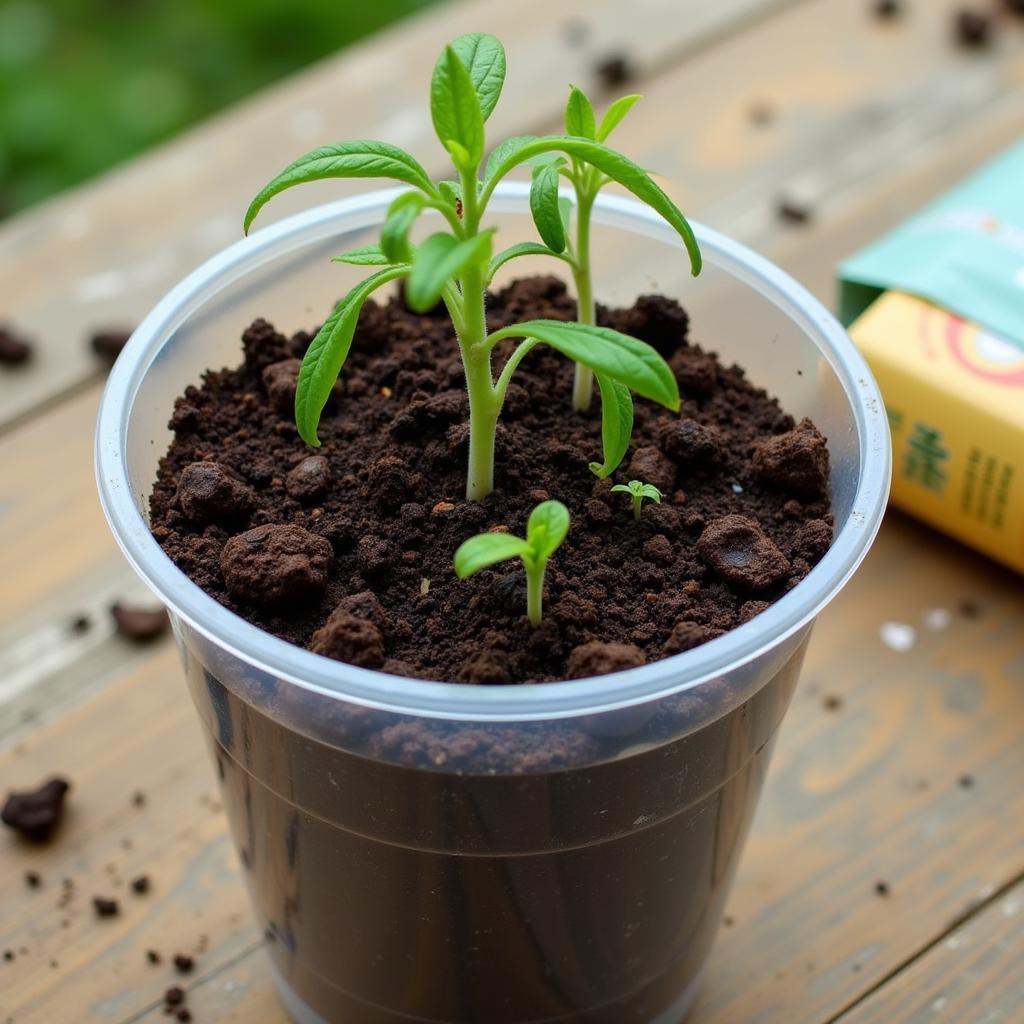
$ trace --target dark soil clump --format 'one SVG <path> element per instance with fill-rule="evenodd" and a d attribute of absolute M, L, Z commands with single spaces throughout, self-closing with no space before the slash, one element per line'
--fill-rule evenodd
<path fill-rule="evenodd" d="M 287 338 L 259 319 L 243 333 L 244 363 L 209 373 L 176 402 L 171 424 L 175 436 L 150 499 L 154 534 L 176 564 L 219 602 L 278 637 L 342 661 L 414 677 L 484 683 L 556 680 L 631 667 L 689 649 L 746 622 L 803 579 L 831 542 L 827 447 L 811 422 L 796 423 L 763 391 L 689 339 L 689 319 L 674 300 L 648 295 L 626 310 L 599 309 L 600 321 L 649 341 L 670 361 L 684 399 L 680 416 L 638 399 L 633 441 L 616 481 L 640 478 L 663 490 L 663 504 L 648 503 L 636 523 L 628 500 L 586 469 L 600 454 L 599 408 L 583 416 L 570 409 L 572 364 L 543 347 L 525 359 L 509 395 L 497 436 L 496 492 L 481 503 L 463 499 L 468 428 L 462 370 L 450 325 L 444 318 L 409 313 L 399 298 L 366 305 L 347 364 L 320 426 L 321 448 L 314 452 L 298 438 L 291 416 L 295 371 L 311 335 L 304 331 Z M 459 583 L 451 567 L 452 554 L 465 538 L 489 528 L 521 532 L 531 508 L 553 497 L 569 506 L 574 526 L 547 569 L 544 624 L 532 630 L 525 617 L 525 580 L 513 562 Z M 489 298 L 492 328 L 522 317 L 573 319 L 575 303 L 555 278 L 528 278 Z"/>
<path fill-rule="evenodd" d="M 162 607 L 140 607 L 116 602 L 110 609 L 118 635 L 135 643 L 144 643 L 154 640 L 164 634 L 170 625 L 166 610 Z"/>
<path fill-rule="evenodd" d="M 0 822 L 19 832 L 28 841 L 42 843 L 50 839 L 59 824 L 63 813 L 65 797 L 71 786 L 64 778 L 53 777 L 35 791 L 13 791 L 9 793 L 0 812 Z"/>
<path fill-rule="evenodd" d="M 0 325 L 0 366 L 13 367 L 22 366 L 30 360 L 34 351 L 32 342 L 7 326 Z"/>

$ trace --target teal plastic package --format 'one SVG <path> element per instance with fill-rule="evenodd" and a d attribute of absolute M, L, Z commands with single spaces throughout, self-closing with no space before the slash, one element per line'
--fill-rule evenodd
<path fill-rule="evenodd" d="M 884 291 L 895 290 L 918 296 L 987 329 L 1024 349 L 1024 140 L 1016 144 L 931 205 L 840 265 L 839 318 L 848 326 Z"/>

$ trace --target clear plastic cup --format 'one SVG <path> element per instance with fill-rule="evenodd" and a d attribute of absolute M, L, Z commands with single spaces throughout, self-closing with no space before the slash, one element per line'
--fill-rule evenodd
<path fill-rule="evenodd" d="M 342 664 L 289 645 L 224 609 L 171 563 L 148 531 L 146 508 L 174 399 L 208 367 L 237 364 L 241 329 L 259 315 L 290 331 L 317 323 L 359 272 L 327 263 L 329 255 L 373 238 L 396 191 L 386 190 L 315 208 L 258 232 L 211 259 L 162 300 L 136 331 L 110 375 L 97 426 L 97 472 L 102 503 L 118 542 L 133 566 L 169 608 L 192 692 L 219 770 L 228 815 L 282 999 L 299 1024 L 430 1022 L 676 1024 L 693 1000 L 815 617 L 852 575 L 878 530 L 889 487 L 890 449 L 885 412 L 871 373 L 839 325 L 813 296 L 766 260 L 709 229 L 694 225 L 706 260 L 703 276 L 692 282 L 675 234 L 644 206 L 604 195 L 595 207 L 597 295 L 608 305 L 629 303 L 642 291 L 659 290 L 684 302 L 698 340 L 746 370 L 796 417 L 810 416 L 829 439 L 836 540 L 805 580 L 761 614 L 731 632 L 688 652 L 612 676 L 556 683 L 482 686 L 411 680 Z M 492 221 L 510 241 L 532 236 L 526 185 L 506 184 L 495 192 Z M 517 272 L 552 272 L 549 264 L 519 265 Z"/>

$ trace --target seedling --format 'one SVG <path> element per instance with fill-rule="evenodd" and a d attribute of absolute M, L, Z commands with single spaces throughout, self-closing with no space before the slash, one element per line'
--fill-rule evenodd
<path fill-rule="evenodd" d="M 518 136 L 500 143 L 483 165 L 486 121 L 498 101 L 505 75 L 505 53 L 498 39 L 482 33 L 463 35 L 445 48 L 435 67 L 430 87 L 430 108 L 435 131 L 452 160 L 458 180 L 434 182 L 416 159 L 393 145 L 377 141 L 349 141 L 323 146 L 302 156 L 273 179 L 255 196 L 245 216 L 245 231 L 270 198 L 295 185 L 330 177 L 388 177 L 411 187 L 392 202 L 378 242 L 334 257 L 335 261 L 378 268 L 341 300 L 314 338 L 302 362 L 295 398 L 296 425 L 304 441 L 317 447 L 320 416 L 349 351 L 360 311 L 369 294 L 391 281 L 405 278 L 406 300 L 414 310 L 424 312 L 443 299 L 452 320 L 464 365 L 470 412 L 469 453 L 466 498 L 484 499 L 492 490 L 496 423 L 511 379 L 526 354 L 543 342 L 596 373 L 601 386 L 604 462 L 596 471 L 605 477 L 622 461 L 632 426 L 632 391 L 675 411 L 679 406 L 678 386 L 669 367 L 652 347 L 630 336 L 586 322 L 526 321 L 488 333 L 484 308 L 485 290 L 499 267 L 520 256 L 541 254 L 569 260 L 564 246 L 524 241 L 492 254 L 494 231 L 482 223 L 496 185 L 518 166 L 549 154 L 563 154 L 578 168 L 591 169 L 601 182 L 615 180 L 658 212 L 681 236 L 696 271 L 700 260 L 693 234 L 681 212 L 644 170 L 593 136 Z M 408 237 L 412 226 L 426 210 L 444 219 L 447 227 L 414 246 Z M 521 339 L 495 378 L 491 362 L 496 345 L 508 338 Z M 561 220 L 557 191 L 546 186 L 538 195 L 553 208 L 533 215 Z"/>
<path fill-rule="evenodd" d="M 560 501 L 548 500 L 538 505 L 529 516 L 525 540 L 507 533 L 483 533 L 470 538 L 459 547 L 454 556 L 454 565 L 457 576 L 462 580 L 491 565 L 518 557 L 522 560 L 527 580 L 527 615 L 532 625 L 538 626 L 542 619 L 542 599 L 544 576 L 548 560 L 562 543 L 569 529 L 570 517 L 567 509 Z"/>
<path fill-rule="evenodd" d="M 580 323 L 593 325 L 596 321 L 591 268 L 590 236 L 593 205 L 599 192 L 614 179 L 598 167 L 570 153 L 566 155 L 547 155 L 535 166 L 531 188 L 531 207 L 539 234 L 550 248 L 561 253 L 571 268 L 577 295 L 577 318 Z M 565 129 L 568 136 L 593 140 L 603 144 L 641 97 L 635 94 L 622 97 L 612 104 L 598 124 L 591 101 L 581 89 L 571 85 L 565 113 Z M 575 410 L 584 411 L 591 407 L 594 373 L 587 364 L 576 362 L 572 403 Z M 558 183 L 560 175 L 572 184 L 575 196 L 575 241 L 570 237 L 571 203 L 558 197 Z M 682 236 L 690 257 L 692 274 L 697 275 L 701 268 L 701 255 L 692 234 Z M 609 402 L 609 382 L 598 376 L 603 403 Z M 600 478 L 609 475 L 616 466 L 609 467 L 593 464 L 591 468 Z M 632 404 L 628 408 L 630 419 L 625 431 L 627 439 L 632 427 Z M 625 416 L 628 407 L 623 403 L 621 415 Z"/>
<path fill-rule="evenodd" d="M 628 493 L 632 499 L 634 519 L 639 520 L 641 516 L 643 500 L 648 499 L 660 504 L 663 496 L 662 492 L 654 485 L 637 480 L 632 480 L 627 484 L 618 484 L 611 487 L 611 492 Z"/>

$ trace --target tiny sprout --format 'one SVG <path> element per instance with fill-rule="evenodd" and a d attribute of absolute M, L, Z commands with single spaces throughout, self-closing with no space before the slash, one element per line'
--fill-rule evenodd
<path fill-rule="evenodd" d="M 570 519 L 568 510 L 560 501 L 548 500 L 538 505 L 531 513 L 528 521 L 525 540 L 507 533 L 483 533 L 466 540 L 455 553 L 454 566 L 457 576 L 463 580 L 482 569 L 503 561 L 518 557 L 522 560 L 527 580 L 527 615 L 532 625 L 539 626 L 542 618 L 542 597 L 544 576 L 548 560 L 562 543 L 569 529 Z"/>
<path fill-rule="evenodd" d="M 633 480 L 625 485 L 621 484 L 615 485 L 611 488 L 611 492 L 627 493 L 632 497 L 634 518 L 640 519 L 643 501 L 648 498 L 660 504 L 663 496 L 661 491 L 653 485 L 637 480 Z"/>

